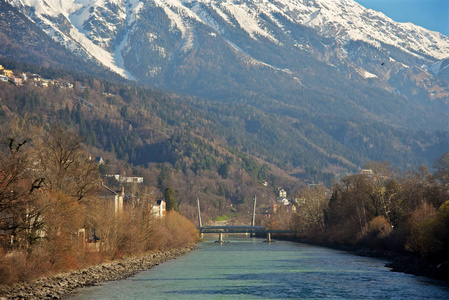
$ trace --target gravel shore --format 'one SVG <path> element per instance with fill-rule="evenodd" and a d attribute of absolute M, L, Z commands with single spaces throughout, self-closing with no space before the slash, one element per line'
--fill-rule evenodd
<path fill-rule="evenodd" d="M 76 289 L 93 285 L 100 282 L 118 280 L 126 278 L 135 274 L 140 271 L 147 270 L 168 260 L 176 258 L 196 248 L 195 246 L 178 249 L 174 249 L 163 252 L 152 253 L 141 256 L 128 258 L 89 267 L 85 269 L 63 273 L 50 277 L 44 278 L 28 283 L 17 284 L 13 286 L 0 286 L 0 300 L 7 299 L 63 299 L 74 293 Z"/>

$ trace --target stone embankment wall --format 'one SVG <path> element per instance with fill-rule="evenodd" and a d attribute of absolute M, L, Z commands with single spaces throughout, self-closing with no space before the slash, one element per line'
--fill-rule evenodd
<path fill-rule="evenodd" d="M 183 248 L 148 254 L 143 256 L 127 258 L 89 267 L 85 269 L 63 273 L 57 275 L 52 277 L 42 278 L 32 282 L 19 284 L 9 287 L 0 285 L 0 300 L 7 299 L 63 299 L 74 293 L 76 289 L 91 286 L 97 283 L 107 281 L 111 281 L 123 279 L 135 274 L 140 271 L 147 270 L 170 259 L 174 259 L 196 248 L 196 246 Z"/>

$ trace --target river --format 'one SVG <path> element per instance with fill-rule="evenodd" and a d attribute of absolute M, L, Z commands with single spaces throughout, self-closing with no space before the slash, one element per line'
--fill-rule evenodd
<path fill-rule="evenodd" d="M 239 236 L 226 237 L 223 244 L 215 243 L 216 237 L 209 235 L 204 242 L 199 244 L 200 248 L 180 257 L 121 281 L 104 283 L 100 285 L 83 289 L 72 299 L 220 299 L 392 299 L 449 299 L 449 288 L 443 282 L 408 274 L 391 272 L 385 265 L 385 260 L 357 256 L 349 253 L 326 248 L 284 241 L 266 242 L 262 239 Z"/>

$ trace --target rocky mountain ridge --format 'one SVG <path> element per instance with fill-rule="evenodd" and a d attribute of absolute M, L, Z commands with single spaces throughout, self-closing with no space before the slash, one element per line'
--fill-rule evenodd
<path fill-rule="evenodd" d="M 93 1 L 9 0 L 48 34 L 74 52 L 99 61 L 104 65 L 125 77 L 145 81 L 145 76 L 156 77 L 164 73 L 167 65 L 156 62 L 169 60 L 173 64 L 185 54 L 198 50 L 203 34 L 216 38 L 223 38 L 225 46 L 230 47 L 248 60 L 250 64 L 257 64 L 290 73 L 297 71 L 285 68 L 280 61 L 273 62 L 245 49 L 251 41 L 272 44 L 272 47 L 290 48 L 302 51 L 338 68 L 338 64 L 351 65 L 351 69 L 366 79 L 384 77 L 385 73 L 374 66 L 360 63 L 364 55 L 356 52 L 350 44 L 362 42 L 376 49 L 381 53 L 391 47 L 403 52 L 416 60 L 410 65 L 410 58 L 400 60 L 393 58 L 403 68 L 425 64 L 430 65 L 448 57 L 449 49 L 449 38 L 439 33 L 430 31 L 410 23 L 396 23 L 381 13 L 370 9 L 366 9 L 352 0 L 331 1 L 327 0 L 228 1 L 156 0 L 114 0 L 110 1 L 100 0 Z M 326 45 L 321 49 L 312 43 L 309 37 L 294 31 L 290 27 L 303 28 L 310 28 L 323 39 L 332 39 L 332 45 Z M 148 53 L 155 58 L 145 64 L 146 72 L 139 70 L 130 57 L 143 50 L 140 45 L 149 46 Z M 145 27 L 145 22 L 156 15 L 165 22 L 159 30 Z M 172 47 L 163 41 L 168 34 L 174 39 Z M 380 54 L 378 58 L 380 64 L 390 57 Z M 143 37 L 147 40 L 147 44 L 138 40 Z M 238 38 L 244 34 L 244 41 Z"/>
<path fill-rule="evenodd" d="M 306 164 L 328 172 L 343 167 L 355 170 L 368 160 L 391 159 L 399 165 L 429 163 L 447 150 L 447 120 L 449 116 L 449 85 L 445 58 L 449 45 L 448 37 L 411 24 L 396 23 L 382 14 L 364 8 L 351 0 L 207 1 L 167 0 L 87 1 L 8 0 L 30 21 L 86 62 L 106 66 L 122 76 L 144 85 L 197 96 L 194 105 L 212 120 L 234 133 L 227 138 L 230 146 L 295 173 L 304 171 Z M 12 41 L 26 32 L 14 31 L 7 37 Z"/>

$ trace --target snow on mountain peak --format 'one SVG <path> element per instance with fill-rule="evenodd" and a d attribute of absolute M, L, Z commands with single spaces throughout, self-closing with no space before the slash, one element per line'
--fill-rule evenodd
<path fill-rule="evenodd" d="M 278 21 L 277 14 L 297 24 L 313 28 L 324 36 L 333 37 L 344 42 L 350 40 L 358 40 L 366 42 L 376 47 L 380 47 L 384 44 L 395 46 L 414 55 L 430 56 L 435 59 L 443 59 L 449 56 L 449 38 L 439 33 L 430 31 L 410 23 L 397 23 L 380 12 L 365 8 L 353 0 L 223 0 L 170 0 L 181 2 L 184 6 L 201 3 L 202 7 L 212 8 L 225 22 L 232 23 L 232 19 L 236 20 L 239 26 L 249 34 L 251 38 L 256 39 L 258 35 L 265 37 L 274 42 L 278 41 L 275 35 L 264 27 L 265 21 L 259 16 L 263 14 L 276 23 L 279 28 L 283 29 L 283 25 Z M 197 4 L 192 12 L 204 20 L 204 14 Z M 217 24 L 216 20 L 209 18 L 207 24 Z"/>
<path fill-rule="evenodd" d="M 420 54 L 432 57 L 436 59 L 442 59 L 449 56 L 449 38 L 439 33 L 430 31 L 411 23 L 397 23 L 380 12 L 365 8 L 352 0 L 342 0 L 338 1 L 330 0 L 283 0 L 289 2 L 294 3 L 298 2 L 299 5 L 294 5 L 294 10 L 290 10 L 288 13 L 297 15 L 294 19 L 300 24 L 317 29 L 323 35 L 342 39 L 343 40 L 360 40 L 380 48 L 381 43 L 395 46 L 415 55 Z M 295 7 L 300 7 L 304 9 L 299 11 Z"/>
<path fill-rule="evenodd" d="M 350 41 L 362 41 L 381 49 L 385 45 L 391 45 L 411 54 L 434 62 L 449 57 L 449 38 L 439 33 L 430 31 L 410 23 L 398 23 L 379 12 L 365 8 L 353 0 L 8 0 L 11 4 L 26 11 L 28 16 L 37 23 L 42 23 L 45 31 L 59 41 L 72 48 L 77 46 L 88 54 L 123 76 L 131 78 L 125 69 L 121 54 L 134 43 L 127 40 L 134 26 L 139 26 L 137 21 L 144 8 L 157 7 L 162 9 L 170 21 L 171 29 L 178 29 L 183 36 L 179 48 L 184 52 L 189 51 L 195 44 L 194 28 L 199 24 L 207 26 L 217 33 L 225 36 L 228 30 L 244 30 L 252 40 L 265 39 L 281 46 L 282 34 L 292 37 L 301 48 L 308 48 L 299 42 L 301 37 L 291 36 L 284 23 L 312 28 L 323 36 L 332 38 L 344 45 Z M 70 30 L 66 30 L 58 24 L 62 15 L 71 25 Z"/>

